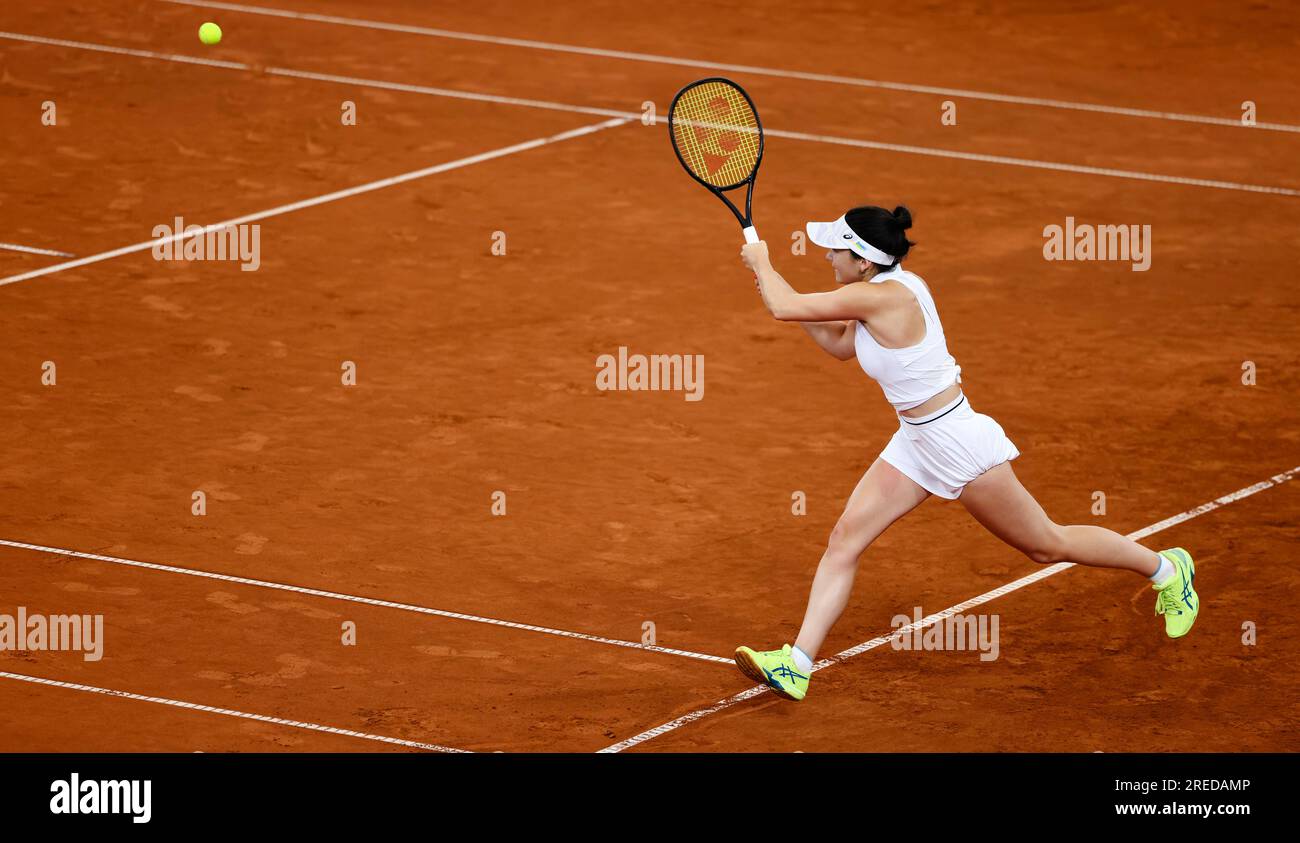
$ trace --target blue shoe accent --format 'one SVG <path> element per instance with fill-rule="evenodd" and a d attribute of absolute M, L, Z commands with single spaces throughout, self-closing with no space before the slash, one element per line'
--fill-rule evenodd
<path fill-rule="evenodd" d="M 1182 600 L 1194 611 L 1196 608 L 1195 601 L 1193 597 L 1193 587 L 1195 574 L 1194 570 L 1190 572 L 1189 578 L 1185 563 L 1183 563 L 1181 572 L 1183 579 Z"/>
<path fill-rule="evenodd" d="M 774 673 L 764 668 L 764 671 L 767 675 L 770 681 L 774 683 L 778 681 L 776 677 L 793 681 L 797 679 L 807 680 L 809 677 L 803 675 L 783 665 L 781 665 Z"/>

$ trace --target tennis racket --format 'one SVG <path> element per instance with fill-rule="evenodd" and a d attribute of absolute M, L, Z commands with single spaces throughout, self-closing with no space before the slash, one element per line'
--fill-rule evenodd
<path fill-rule="evenodd" d="M 760 240 L 752 221 L 752 194 L 763 151 L 763 130 L 754 104 L 746 92 L 733 81 L 718 76 L 692 82 L 676 94 L 670 106 L 668 118 L 670 136 L 677 158 L 687 172 L 726 204 L 740 222 L 746 242 L 754 243 Z M 744 214 L 724 193 L 747 186 Z"/>

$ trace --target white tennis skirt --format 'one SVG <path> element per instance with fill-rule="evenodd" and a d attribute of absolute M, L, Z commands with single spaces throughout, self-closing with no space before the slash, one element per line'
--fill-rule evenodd
<path fill-rule="evenodd" d="M 920 418 L 899 417 L 901 425 L 879 456 L 933 495 L 946 499 L 957 499 L 965 485 L 993 467 L 1019 456 L 1019 451 L 994 419 L 974 411 L 963 394 L 944 408 Z"/>

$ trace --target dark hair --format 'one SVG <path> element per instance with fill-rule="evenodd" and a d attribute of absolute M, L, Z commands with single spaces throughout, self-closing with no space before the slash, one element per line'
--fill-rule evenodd
<path fill-rule="evenodd" d="M 912 227 L 912 217 L 910 211 L 904 206 L 897 206 L 892 213 L 884 208 L 876 206 L 860 206 L 847 211 L 845 215 L 847 224 L 855 233 L 869 244 L 886 253 L 895 257 L 895 263 L 887 265 L 875 264 L 880 270 L 886 270 L 898 264 L 915 244 L 907 239 L 905 231 Z"/>

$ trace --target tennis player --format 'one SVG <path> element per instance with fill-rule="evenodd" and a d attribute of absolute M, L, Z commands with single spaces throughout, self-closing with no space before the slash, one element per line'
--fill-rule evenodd
<path fill-rule="evenodd" d="M 818 651 L 847 604 L 862 553 L 884 530 L 931 495 L 958 500 L 991 533 L 1042 565 L 1066 561 L 1086 566 L 1123 569 L 1150 579 L 1156 592 L 1155 613 L 1164 616 L 1167 636 L 1175 639 L 1188 634 L 1199 612 L 1192 556 L 1182 548 L 1154 552 L 1110 530 L 1092 525 L 1063 526 L 1053 522 L 1019 481 L 1010 463 L 1020 452 L 993 418 L 975 412 L 961 387 L 961 370 L 949 352 L 933 297 L 921 278 L 903 269 L 902 260 L 914 244 L 906 238 L 913 221 L 907 208 L 855 207 L 833 222 L 808 222 L 808 238 L 827 250 L 837 289 L 801 295 L 773 268 L 765 241 L 745 245 L 741 253 L 771 314 L 778 320 L 798 322 L 818 345 L 840 361 L 856 357 L 866 374 L 876 380 L 899 417 L 899 429 L 859 481 L 830 536 L 815 575 L 804 619 L 794 646 L 768 652 L 739 647 L 734 658 L 744 674 L 796 702 L 805 696 Z"/>

